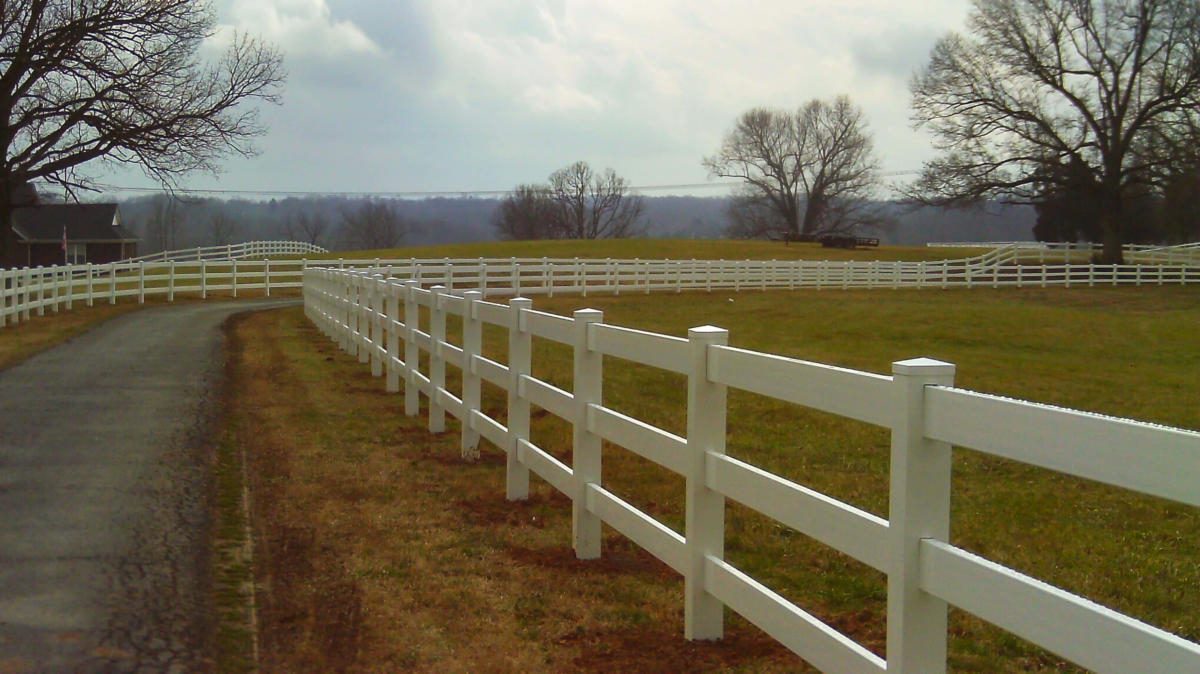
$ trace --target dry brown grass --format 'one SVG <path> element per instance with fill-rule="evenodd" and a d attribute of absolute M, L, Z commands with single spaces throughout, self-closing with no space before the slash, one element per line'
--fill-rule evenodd
<path fill-rule="evenodd" d="M 290 608 L 277 627 L 290 643 L 268 663 L 273 669 L 318 668 L 336 625 L 359 650 L 342 654 L 357 670 L 541 670 L 592 667 L 609 670 L 796 670 L 802 662 L 735 617 L 723 644 L 690 644 L 682 639 L 682 583 L 676 574 L 614 534 L 599 562 L 577 562 L 569 548 L 569 503 L 535 477 L 529 502 L 505 503 L 501 455 L 484 442 L 481 462 L 461 462 L 454 420 L 440 437 L 427 434 L 423 417 L 405 419 L 402 396 L 388 395 L 366 366 L 345 355 L 294 311 L 253 318 L 242 378 L 244 441 L 257 459 L 260 540 L 282 553 L 283 562 L 262 561 L 264 588 L 297 588 L 281 600 Z M 980 390 L 1196 428 L 1195 288 L 1040 291 L 765 293 L 540 299 L 537 307 L 563 314 L 585 304 L 604 309 L 611 323 L 682 335 L 688 326 L 709 322 L 729 326 L 735 345 L 883 372 L 892 360 L 927 354 L 960 364 L 960 383 Z M 956 453 L 952 542 L 1194 640 L 1196 614 L 1195 510 L 960 450 Z M 739 393 L 730 398 L 730 453 L 882 516 L 886 511 L 887 435 L 884 431 Z M 882 575 L 732 502 L 727 509 L 726 559 L 879 654 L 884 648 L 884 581 Z M 951 611 L 950 658 L 954 671 L 1078 671 L 1057 658 L 959 611 Z M 674 432 L 682 432 L 684 383 L 678 376 L 605 359 L 605 404 Z M 605 445 L 605 487 L 678 530 L 682 527 L 681 479 L 625 451 Z M 571 390 L 569 349 L 535 339 L 535 375 Z M 532 436 L 536 444 L 569 461 L 569 424 L 535 409 Z M 485 329 L 485 354 L 504 362 L 505 332 Z M 341 621 L 316 618 L 326 596 L 349 604 Z M 483 408 L 503 423 L 503 395 L 485 384 Z M 458 321 L 450 320 L 450 340 L 458 342 Z M 447 388 L 458 391 L 454 367 Z"/>
<path fill-rule="evenodd" d="M 482 459 L 468 465 L 459 458 L 458 434 L 429 435 L 422 419 L 403 416 L 402 396 L 384 394 L 382 384 L 308 325 L 299 309 L 240 317 L 233 329 L 243 347 L 234 355 L 234 394 L 244 404 L 232 414 L 249 457 L 256 542 L 263 669 L 270 671 L 670 671 L 693 670 L 796 671 L 802 664 L 781 646 L 740 620 L 730 620 L 727 639 L 719 643 L 689 643 L 682 639 L 682 580 L 654 557 L 609 531 L 602 561 L 578 562 L 570 548 L 570 502 L 535 479 L 529 501 L 508 504 L 503 497 L 503 456 L 485 446 Z"/>

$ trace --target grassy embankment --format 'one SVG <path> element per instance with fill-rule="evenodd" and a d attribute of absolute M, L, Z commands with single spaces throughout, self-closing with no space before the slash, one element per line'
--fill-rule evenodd
<path fill-rule="evenodd" d="M 428 435 L 423 420 L 403 417 L 402 400 L 305 322 L 299 309 L 246 317 L 232 329 L 241 345 L 234 354 L 231 430 L 247 454 L 256 530 L 264 665 L 281 670 L 347 666 L 371 671 L 682 670 L 793 671 L 799 661 L 750 625 L 731 617 L 725 643 L 691 645 L 682 639 L 682 582 L 673 572 L 610 530 L 600 562 L 576 562 L 571 551 L 569 502 L 535 477 L 532 499 L 521 504 L 504 502 L 502 454 L 485 443 L 480 462 L 460 461 L 456 423 L 443 435 Z M 733 345 L 885 373 L 893 360 L 928 355 L 958 364 L 958 385 L 989 392 L 1200 429 L 1200 318 L 1197 288 L 822 291 L 537 299 L 536 308 L 564 314 L 584 305 L 603 309 L 608 322 L 682 336 L 688 327 L 708 323 L 728 327 Z M 1200 512 L 1184 507 L 962 450 L 955 450 L 952 540 L 957 544 L 1194 640 L 1200 639 Z M 886 517 L 887 431 L 733 392 L 729 412 L 729 453 Z M 730 502 L 726 554 L 737 565 L 878 652 L 884 648 L 884 578 L 855 562 Z M 1071 671 L 1058 659 L 958 611 L 951 611 L 951 663 L 956 671 Z M 683 432 L 684 379 L 606 358 L 605 404 L 677 433 Z M 618 448 L 605 446 L 605 484 L 615 492 L 679 530 L 682 523 L 683 480 Z M 535 340 L 535 375 L 570 389 L 570 352 Z M 535 414 L 534 442 L 569 462 L 569 426 L 543 413 Z M 487 355 L 504 362 L 505 335 L 490 328 L 485 335 Z M 485 384 L 485 409 L 503 422 L 504 397 Z"/>

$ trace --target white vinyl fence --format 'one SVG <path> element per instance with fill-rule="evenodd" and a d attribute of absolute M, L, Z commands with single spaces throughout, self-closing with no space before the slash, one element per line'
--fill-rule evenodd
<path fill-rule="evenodd" d="M 173 302 L 178 294 L 185 293 L 204 298 L 215 292 L 228 292 L 236 299 L 240 293 L 255 291 L 270 296 L 273 291 L 300 288 L 307 260 L 231 260 L 222 261 L 115 262 L 101 265 L 91 264 L 0 270 L 0 327 L 26 321 L 35 316 L 72 309 L 76 302 L 91 306 L 97 302 L 116 303 L 119 298 L 135 298 L 140 303 L 150 296 L 162 296 Z"/>
<path fill-rule="evenodd" d="M 1073 262 L 1072 256 L 1079 251 L 1028 248 L 1015 243 L 968 259 L 919 262 L 894 261 L 555 259 L 550 258 L 338 259 L 321 263 L 341 269 L 358 269 L 416 281 L 423 287 L 440 284 L 449 290 L 479 290 L 485 297 L 634 292 L 741 291 L 781 289 L 975 288 L 1136 285 L 1182 285 L 1200 282 L 1200 261 L 1146 264 L 1106 265 Z M 218 260 L 125 261 L 103 265 L 77 265 L 0 270 L 0 327 L 81 302 L 91 305 L 97 299 L 115 304 L 118 297 L 164 295 L 171 301 L 179 291 L 207 297 L 208 292 L 260 290 L 269 295 L 275 289 L 298 288 L 306 260 L 234 259 Z M 1198 248 L 1183 246 L 1151 252 L 1181 260 Z M 257 242 L 239 250 L 251 250 L 253 245 L 296 242 Z"/>
<path fill-rule="evenodd" d="M 1032 250 L 1015 244 L 966 259 L 915 262 L 905 261 L 741 260 L 666 260 L 563 258 L 460 258 L 396 260 L 374 259 L 330 259 L 327 264 L 342 269 L 358 269 L 417 281 L 423 288 L 437 283 L 451 290 L 477 289 L 487 296 L 541 295 L 638 292 L 731 291 L 782 289 L 916 288 L 1087 287 L 1115 285 L 1180 285 L 1200 282 L 1200 256 L 1193 262 L 1105 265 L 1074 261 L 1075 251 Z M 1191 253 L 1174 253 L 1181 260 Z"/>
<path fill-rule="evenodd" d="M 328 252 L 325 248 L 307 242 L 295 241 L 253 241 L 235 244 L 194 248 L 181 250 L 165 251 L 124 260 L 126 262 L 182 261 L 223 260 L 321 254 Z"/>
<path fill-rule="evenodd" d="M 444 431 L 446 413 L 460 420 L 463 454 L 475 453 L 482 437 L 507 454 L 506 497 L 526 499 L 531 471 L 573 500 L 573 546 L 579 558 L 598 558 L 602 521 L 638 544 L 684 576 L 686 639 L 720 639 L 727 605 L 818 668 L 830 672 L 893 672 L 927 674 L 946 671 L 947 606 L 956 606 L 1081 665 L 1100 672 L 1200 672 L 1200 646 L 949 544 L 952 444 L 1196 506 L 1200 505 L 1200 433 L 991 396 L 954 387 L 954 365 L 921 358 L 895 363 L 889 377 L 729 347 L 725 330 L 709 326 L 693 328 L 684 339 L 605 324 L 600 311 L 584 309 L 569 317 L 535 311 L 528 298 L 516 297 L 503 304 L 484 301 L 482 291 L 494 290 L 486 273 L 476 289 L 422 288 L 421 282 L 344 269 L 310 268 L 304 272 L 305 311 L 311 321 L 385 380 L 388 392 L 404 392 L 406 414 L 419 414 L 419 396 L 427 397 L 429 430 Z M 726 394 L 731 387 L 891 429 L 890 519 L 886 520 L 726 455 Z M 733 499 L 887 574 L 887 656 L 884 660 L 725 561 L 724 500 Z M 604 355 L 687 376 L 687 431 L 683 438 L 606 407 L 601 395 Z M 607 440 L 686 478 L 686 521 L 682 533 L 665 526 L 604 487 L 600 441 Z M 572 346 L 574 353 L 573 392 L 532 377 L 532 337 Z M 530 442 L 530 406 L 540 407 L 574 425 L 570 466 Z M 529 287 L 545 291 L 592 287 L 585 271 L 566 268 Z M 486 414 L 479 405 L 483 380 L 508 392 L 506 426 Z M 484 323 L 508 329 L 507 363 L 495 362 L 481 353 Z M 622 271 L 595 265 L 590 275 L 615 289 L 621 276 L 654 279 L 653 271 L 631 263 Z M 672 278 L 669 265 L 657 285 L 711 283 L 694 268 Z M 503 267 L 504 289 L 524 282 L 522 267 Z M 462 317 L 461 344 L 447 339 L 448 315 Z M 462 370 L 461 392 L 446 388 L 446 365 Z M 420 352 L 428 354 L 427 370 L 419 370 Z M 421 309 L 429 311 L 428 325 L 421 325 Z"/>

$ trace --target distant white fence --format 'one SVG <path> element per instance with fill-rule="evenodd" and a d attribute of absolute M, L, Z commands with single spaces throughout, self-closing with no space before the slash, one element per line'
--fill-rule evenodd
<path fill-rule="evenodd" d="M 478 289 L 459 292 L 362 271 L 310 268 L 304 274 L 305 311 L 311 321 L 385 380 L 387 392 L 404 391 L 406 414 L 419 414 L 419 395 L 428 398 L 428 429 L 443 432 L 447 413 L 460 420 L 463 454 L 474 452 L 482 437 L 507 454 L 506 495 L 511 501 L 527 498 L 530 471 L 572 499 L 573 545 L 578 558 L 599 558 L 602 521 L 637 543 L 685 577 L 685 638 L 711 639 L 723 636 L 723 606 L 729 606 L 818 668 L 831 672 L 937 673 L 946 670 L 947 606 L 954 605 L 1081 665 L 1100 672 L 1200 672 L 1200 645 L 1103 607 L 949 544 L 952 444 L 1196 506 L 1200 505 L 1200 433 L 991 396 L 953 387 L 954 365 L 925 359 L 896 362 L 889 377 L 728 347 L 726 330 L 709 326 L 693 328 L 685 339 L 604 324 L 600 311 L 585 309 L 566 317 L 533 310 L 529 298 L 512 298 L 505 304 L 486 302 Z M 727 389 L 731 387 L 892 429 L 889 521 L 725 455 Z M 882 659 L 725 561 L 724 499 L 735 500 L 887 574 L 887 659 Z M 601 393 L 604 355 L 687 376 L 687 436 L 678 436 L 604 406 Z M 683 533 L 670 529 L 604 487 L 601 468 L 601 440 L 607 440 L 686 478 L 686 523 Z M 533 336 L 574 348 L 573 392 L 566 391 L 532 376 Z M 570 466 L 530 442 L 530 406 L 544 409 L 574 425 Z M 507 363 L 494 362 L 481 353 L 484 323 L 508 329 Z M 483 380 L 507 391 L 507 426 L 485 414 L 480 403 Z M 463 317 L 459 344 L 446 335 L 448 315 Z M 462 370 L 461 391 L 446 388 L 446 365 Z M 420 352 L 428 353 L 427 370 L 419 370 Z M 421 308 L 429 310 L 427 326 L 420 323 Z"/>
<path fill-rule="evenodd" d="M 1093 255 L 1099 254 L 1103 250 L 1101 245 L 1087 242 L 1081 243 L 1031 242 L 932 242 L 925 245 L 931 248 L 968 248 L 1011 249 L 1026 252 L 1021 257 L 1027 261 L 1040 259 L 1043 263 L 1048 259 L 1073 259 L 1088 262 Z M 1122 246 L 1125 260 L 1128 264 L 1200 264 L 1200 242 L 1171 246 L 1127 244 Z"/>
<path fill-rule="evenodd" d="M 634 292 L 733 291 L 784 289 L 1047 287 L 1189 284 L 1200 282 L 1200 265 L 1182 261 L 1189 248 L 1146 252 L 1179 257 L 1175 263 L 1108 265 L 1075 262 L 1068 253 L 1009 246 L 966 259 L 916 262 L 886 261 L 667 260 L 558 258 L 337 259 L 321 262 L 342 269 L 365 269 L 395 277 L 415 280 L 422 286 L 441 285 L 450 290 L 479 290 L 485 297 Z M 0 327 L 18 321 L 82 301 L 90 305 L 98 297 L 114 304 L 118 297 L 164 295 L 171 301 L 178 292 L 205 296 L 212 291 L 262 290 L 269 295 L 274 289 L 299 288 L 306 260 L 236 259 L 216 261 L 142 261 L 0 270 Z"/>
<path fill-rule="evenodd" d="M 231 260 L 222 261 L 115 262 L 101 265 L 91 264 L 0 270 L 0 327 L 28 320 L 32 317 L 72 309 L 76 302 L 91 306 L 96 302 L 116 303 L 119 298 L 135 298 L 140 303 L 152 296 L 163 296 L 173 302 L 178 294 L 189 294 L 203 298 L 214 292 L 229 292 L 235 299 L 241 292 L 258 291 L 270 296 L 273 291 L 300 288 L 307 260 Z"/>
<path fill-rule="evenodd" d="M 367 269 L 418 281 L 423 285 L 439 284 L 451 289 L 476 289 L 489 295 L 573 294 L 639 292 L 671 292 L 728 290 L 889 288 L 1024 287 L 1187 284 L 1200 282 L 1200 265 L 1186 262 L 1112 265 L 1092 264 L 1049 252 L 1007 247 L 964 259 L 935 261 L 715 260 L 665 260 L 562 258 L 461 258 L 404 260 L 360 259 L 330 260 L 328 264 L 344 269 Z"/>
<path fill-rule="evenodd" d="M 167 251 L 131 258 L 124 262 L 187 261 L 212 260 L 223 260 L 321 254 L 328 252 L 325 248 L 307 242 L 295 241 L 254 241 L 235 244 L 194 248 L 181 250 Z"/>

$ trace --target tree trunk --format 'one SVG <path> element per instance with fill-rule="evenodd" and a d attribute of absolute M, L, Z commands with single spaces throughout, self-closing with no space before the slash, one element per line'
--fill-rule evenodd
<path fill-rule="evenodd" d="M 0 268 L 12 266 L 18 266 L 12 258 L 15 254 L 16 245 L 15 236 L 12 230 L 12 188 L 8 180 L 0 179 Z"/>
<path fill-rule="evenodd" d="M 1103 207 L 1100 213 L 1100 222 L 1102 238 L 1102 251 L 1100 261 L 1105 264 L 1123 264 L 1123 244 L 1121 232 L 1121 228 L 1123 217 L 1123 206 L 1118 187 L 1115 191 L 1111 190 L 1101 200 Z"/>

